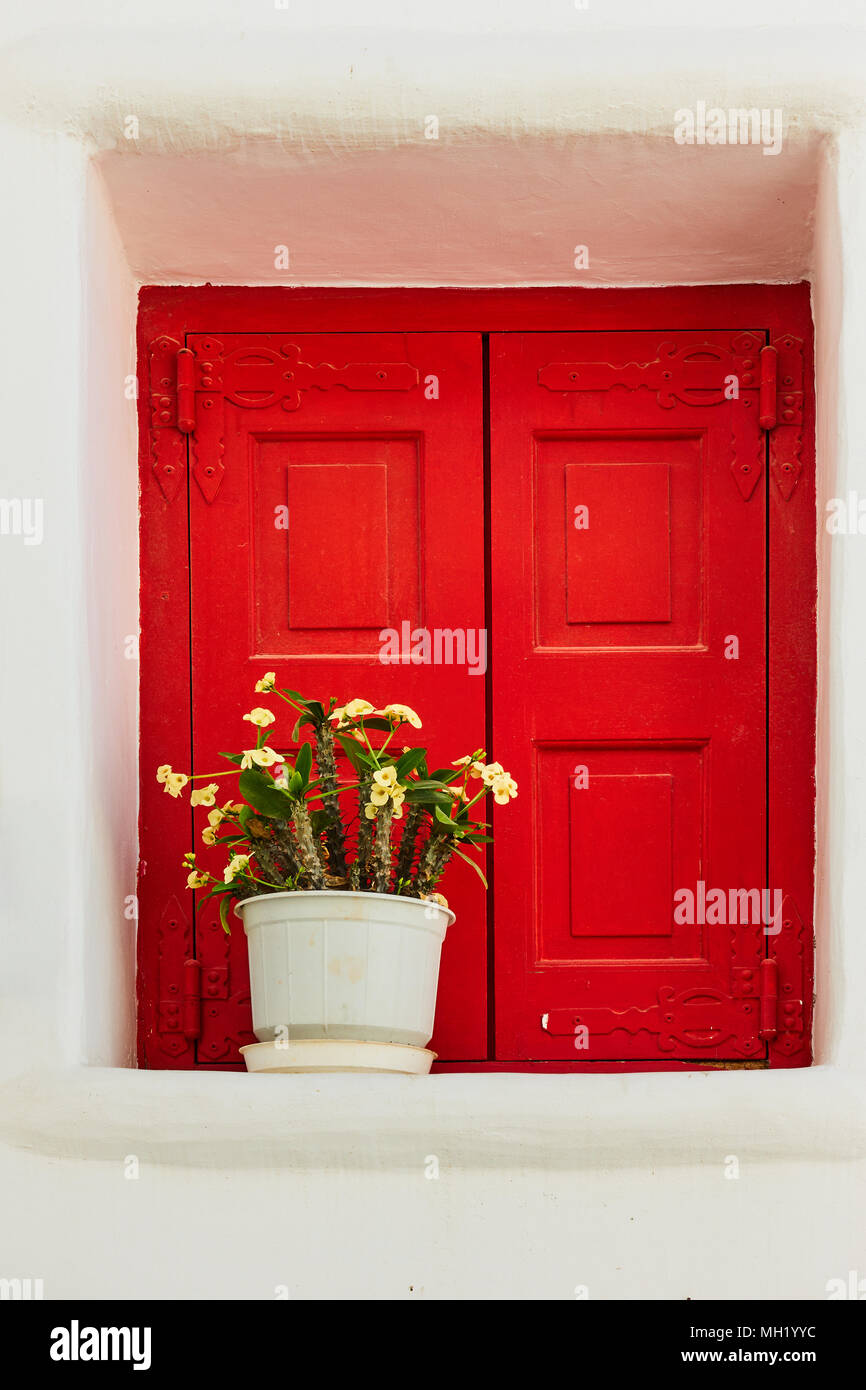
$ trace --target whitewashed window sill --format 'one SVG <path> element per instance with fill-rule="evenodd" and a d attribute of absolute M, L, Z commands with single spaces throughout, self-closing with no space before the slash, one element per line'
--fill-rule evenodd
<path fill-rule="evenodd" d="M 805 1159 L 830 1161 L 866 1157 L 866 1076 L 827 1065 L 803 1070 L 609 1075 L 447 1074 L 428 1077 L 309 1075 L 302 1076 L 75 1068 L 28 1073 L 0 1086 L 0 1142 L 44 1155 L 73 1159 L 114 1160 L 134 1153 L 142 1160 L 180 1166 L 314 1170 L 378 1170 L 416 1168 L 430 1154 L 459 1169 L 503 1168 L 557 1170 L 715 1163 L 734 1153 L 742 1162 Z"/>

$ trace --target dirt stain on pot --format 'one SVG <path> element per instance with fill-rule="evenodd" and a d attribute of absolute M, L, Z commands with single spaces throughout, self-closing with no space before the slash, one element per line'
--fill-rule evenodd
<path fill-rule="evenodd" d="M 341 957 L 332 957 L 328 963 L 328 972 L 333 975 L 343 976 L 353 983 L 357 982 L 363 978 L 365 973 L 365 959 L 360 957 L 345 956 Z"/>

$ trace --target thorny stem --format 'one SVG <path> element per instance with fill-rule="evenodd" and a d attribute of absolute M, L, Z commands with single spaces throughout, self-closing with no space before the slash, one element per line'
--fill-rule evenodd
<path fill-rule="evenodd" d="M 416 845 L 416 839 L 423 820 L 423 808 L 418 804 L 414 804 L 409 811 L 400 842 L 396 865 L 395 875 L 398 883 L 402 880 L 406 880 L 410 878 Z"/>
<path fill-rule="evenodd" d="M 433 891 L 454 849 L 453 842 L 446 836 L 433 834 L 428 841 L 423 852 L 417 875 L 416 885 L 419 896 L 423 896 Z"/>
<path fill-rule="evenodd" d="M 305 804 L 300 801 L 295 803 L 294 812 L 295 833 L 301 860 L 314 888 L 319 889 L 324 888 L 324 870 L 316 847 L 309 815 Z"/>
<path fill-rule="evenodd" d="M 329 859 L 329 871 L 332 876 L 345 877 L 347 872 L 345 852 L 345 838 L 337 795 L 338 791 L 334 736 L 330 728 L 323 724 L 316 728 L 316 762 L 319 773 L 322 799 L 321 805 L 326 819 L 325 833 Z"/>
<path fill-rule="evenodd" d="M 373 859 L 374 873 L 374 887 L 376 892 L 387 893 L 391 876 L 391 828 L 393 812 L 390 803 L 380 808 L 376 820 L 376 829 Z"/>
<path fill-rule="evenodd" d="M 351 869 L 349 885 L 352 890 L 358 891 L 367 887 L 367 870 L 370 851 L 372 846 L 373 822 L 366 817 L 364 808 L 368 801 L 371 787 L 371 778 L 364 778 L 359 785 L 359 824 L 355 860 Z"/>
<path fill-rule="evenodd" d="M 283 868 L 281 868 L 272 847 L 261 839 L 255 838 L 253 844 L 253 853 L 262 868 L 270 878 L 276 880 L 279 887 L 284 887 L 285 881 L 288 876 Z"/>
<path fill-rule="evenodd" d="M 287 862 L 290 877 L 294 879 L 302 872 L 303 866 L 300 856 L 298 845 L 288 825 L 276 825 L 274 829 L 274 839 L 281 854 Z"/>

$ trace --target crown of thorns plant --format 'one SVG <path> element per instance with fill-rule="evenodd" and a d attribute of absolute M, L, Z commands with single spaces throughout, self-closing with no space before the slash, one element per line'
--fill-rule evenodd
<path fill-rule="evenodd" d="M 256 707 L 242 717 L 256 729 L 255 747 L 220 755 L 232 766 L 218 773 L 186 774 L 162 764 L 155 775 L 169 795 L 178 799 L 187 785 L 205 783 L 191 790 L 190 805 L 209 809 L 202 839 L 206 846 L 222 848 L 228 859 L 221 879 L 197 864 L 194 852 L 183 857 L 190 889 L 208 889 L 198 904 L 218 898 L 220 918 L 226 932 L 231 901 L 281 891 L 347 890 L 393 894 L 448 903 L 435 889 L 454 855 L 468 862 L 486 884 L 480 865 L 467 851 L 489 842 L 488 823 L 473 818 L 472 811 L 489 794 L 501 805 L 517 797 L 517 784 L 499 762 L 486 762 L 483 748 L 458 758 L 447 767 L 429 770 L 427 748 L 403 747 L 398 755 L 390 745 L 400 728 L 421 729 L 420 717 L 405 704 L 389 704 L 380 709 L 359 698 L 339 707 L 333 697 L 325 704 L 277 686 L 274 671 L 256 682 L 256 692 L 275 695 L 296 713 L 290 742 L 295 746 L 304 728 L 311 729 L 311 741 L 301 742 L 293 762 L 269 745 L 277 718 L 268 708 Z M 221 778 L 238 776 L 238 799 L 217 803 Z M 356 780 L 337 779 L 337 743 L 342 747 Z"/>

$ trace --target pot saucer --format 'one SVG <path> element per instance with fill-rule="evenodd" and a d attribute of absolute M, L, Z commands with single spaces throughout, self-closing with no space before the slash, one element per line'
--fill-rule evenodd
<path fill-rule="evenodd" d="M 298 1073 L 337 1072 L 399 1073 L 417 1075 L 428 1074 L 437 1054 L 427 1049 L 400 1044 L 336 1039 L 316 1039 L 282 1040 L 261 1042 L 240 1048 L 248 1072 Z"/>

